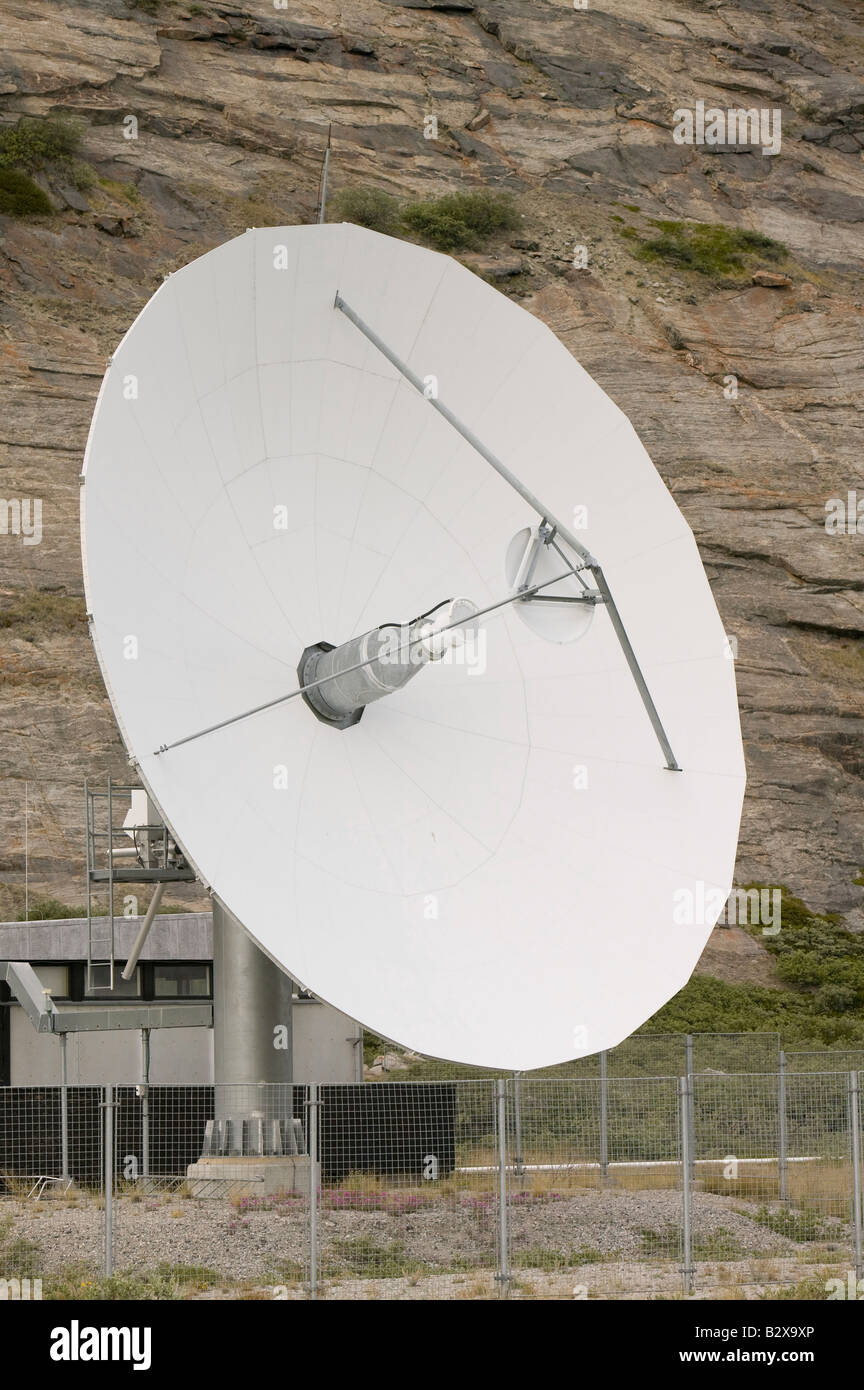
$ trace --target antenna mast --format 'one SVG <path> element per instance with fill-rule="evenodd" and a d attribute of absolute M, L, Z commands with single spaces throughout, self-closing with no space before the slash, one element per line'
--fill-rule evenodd
<path fill-rule="evenodd" d="M 329 165 L 331 148 L 332 122 L 328 126 L 327 144 L 324 155 L 321 178 L 319 188 L 319 202 L 317 222 L 322 225 L 325 219 L 327 192 Z"/>

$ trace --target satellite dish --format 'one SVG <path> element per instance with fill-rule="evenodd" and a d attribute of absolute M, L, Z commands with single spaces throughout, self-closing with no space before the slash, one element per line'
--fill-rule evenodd
<path fill-rule="evenodd" d="M 543 324 L 450 258 L 349 224 L 252 230 L 170 276 L 146 306 L 115 353 L 99 394 L 85 459 L 81 534 L 91 631 L 122 735 L 144 783 L 202 880 L 293 979 L 377 1032 L 429 1055 L 509 1069 L 534 1069 L 614 1046 L 686 983 L 731 886 L 745 776 L 729 648 L 692 535 L 627 419 Z"/>

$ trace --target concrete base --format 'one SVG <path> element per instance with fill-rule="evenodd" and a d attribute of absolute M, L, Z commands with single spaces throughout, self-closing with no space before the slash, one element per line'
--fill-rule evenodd
<path fill-rule="evenodd" d="M 232 1195 L 271 1195 L 277 1193 L 295 1193 L 308 1195 L 310 1176 L 308 1155 L 264 1157 L 203 1157 L 187 1167 L 187 1177 L 192 1187 L 192 1196 L 216 1196 L 226 1183 L 231 1185 Z"/>

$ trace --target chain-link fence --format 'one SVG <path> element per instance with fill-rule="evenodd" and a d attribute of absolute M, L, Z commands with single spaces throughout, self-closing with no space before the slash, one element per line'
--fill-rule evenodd
<path fill-rule="evenodd" d="M 617 1077 L 606 1068 L 593 1077 L 515 1078 L 379 1085 L 0 1088 L 0 1280 L 39 1276 L 47 1297 L 209 1296 L 352 1299 L 657 1297 L 693 1291 L 709 1296 L 755 1296 L 789 1288 L 822 1297 L 829 1279 L 862 1278 L 862 1140 L 859 1072 L 692 1073 L 681 1077 Z"/>

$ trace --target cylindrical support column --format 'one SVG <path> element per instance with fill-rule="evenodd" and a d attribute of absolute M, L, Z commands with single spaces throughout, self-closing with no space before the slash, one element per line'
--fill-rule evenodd
<path fill-rule="evenodd" d="M 599 1122 L 600 1164 L 601 1175 L 604 1180 L 608 1175 L 608 1087 L 607 1064 L 607 1052 L 604 1050 L 599 1053 L 600 1080 L 599 1103 L 600 1107 Z"/>
<path fill-rule="evenodd" d="M 149 1129 L 149 1092 L 150 1070 L 150 1029 L 145 1027 L 141 1031 L 141 1084 L 142 1120 L 142 1176 L 148 1177 L 150 1172 Z"/>
<path fill-rule="evenodd" d="M 864 1236 L 862 1229 L 862 1183 L 861 1160 L 861 1137 L 859 1072 L 851 1071 L 849 1078 L 849 1114 L 851 1137 L 851 1153 L 853 1184 L 853 1220 L 856 1281 L 861 1281 L 864 1276 L 864 1261 L 862 1261 L 862 1243 Z"/>
<path fill-rule="evenodd" d="M 786 1082 L 786 1052 L 780 1049 L 778 1061 L 778 1176 L 779 1198 L 784 1202 L 788 1200 L 788 1146 L 787 1123 Z"/>
<path fill-rule="evenodd" d="M 282 1123 L 283 1141 L 291 1152 L 293 1141 L 293 1114 L 292 981 L 262 951 L 225 908 L 213 898 L 214 963 L 214 1068 L 216 1121 L 231 1120 L 235 1127 L 229 1150 L 237 1154 L 254 1151 L 244 1146 L 243 1128 L 250 1119 L 261 1122 L 247 1127 L 246 1145 L 250 1135 L 262 1133 L 264 1153 L 270 1151 L 273 1121 Z"/>
<path fill-rule="evenodd" d="M 682 1199 L 682 1270 L 684 1294 L 692 1294 L 694 1270 L 692 1260 L 691 1164 L 690 1123 L 689 1114 L 692 1079 L 689 1075 L 679 1078 L 679 1119 L 681 1139 Z"/>
<path fill-rule="evenodd" d="M 499 1268 L 498 1277 L 501 1297 L 507 1297 L 509 1286 L 508 1183 L 507 1158 L 507 1102 L 506 1081 L 502 1078 L 496 1082 L 496 1118 L 498 1161 Z"/>
<path fill-rule="evenodd" d="M 104 1241 L 104 1276 L 109 1279 L 113 1274 L 113 1207 L 114 1185 L 114 1089 L 112 1084 L 107 1084 L 104 1093 L 103 1169 L 104 1200 L 105 1206 Z"/>
<path fill-rule="evenodd" d="M 61 1155 L 62 1170 L 61 1175 L 64 1180 L 70 1179 L 69 1164 L 68 1121 L 68 1059 L 67 1054 L 68 1036 L 65 1032 L 59 1034 L 61 1065 Z"/>

